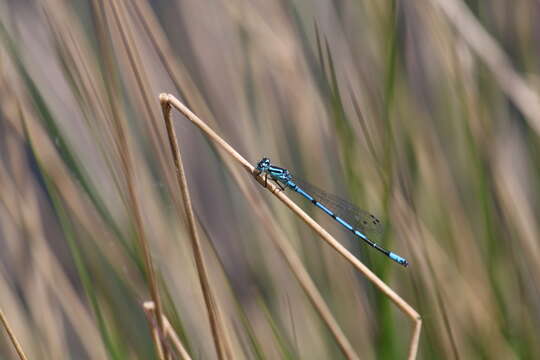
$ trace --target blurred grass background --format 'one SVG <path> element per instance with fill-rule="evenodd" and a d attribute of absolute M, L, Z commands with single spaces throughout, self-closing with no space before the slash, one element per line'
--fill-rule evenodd
<path fill-rule="evenodd" d="M 141 303 L 150 298 L 142 258 L 135 236 L 132 204 L 127 193 L 127 177 L 133 182 L 159 280 L 166 313 L 194 359 L 216 358 L 184 222 L 158 99 L 159 92 L 175 94 L 254 164 L 263 156 L 320 186 L 380 215 L 386 224 L 379 242 L 408 259 L 412 265 L 405 270 L 349 236 L 323 214 L 304 207 L 421 314 L 424 322 L 418 357 L 422 359 L 535 359 L 539 357 L 540 300 L 538 281 L 540 258 L 538 219 L 540 178 L 538 124 L 534 111 L 540 66 L 540 4 L 535 1 L 338 1 L 125 1 L 0 1 L 0 304 L 30 359 L 156 359 Z M 216 150 L 193 126 L 173 111 L 214 290 L 230 334 L 234 359 L 340 359 L 342 354 L 278 252 Z M 362 359 L 405 359 L 412 330 L 411 322 L 279 202 L 250 180 L 260 206 L 269 207 L 328 303 L 336 319 Z M 464 13 L 447 11 L 453 3 L 466 7 L 495 43 L 490 43 L 467 28 Z M 0 333 L 0 359 L 16 358 L 4 332 Z M 505 62 L 489 51 L 493 44 L 501 48 Z M 529 87 L 529 97 L 508 71 Z M 129 175 L 122 164 L 127 157 L 134 167 Z"/>

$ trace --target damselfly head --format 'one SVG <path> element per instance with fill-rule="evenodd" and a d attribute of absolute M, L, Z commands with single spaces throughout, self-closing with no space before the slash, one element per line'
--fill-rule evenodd
<path fill-rule="evenodd" d="M 266 171 L 270 165 L 271 164 L 269 158 L 264 157 L 257 165 L 257 170 L 262 171 Z"/>

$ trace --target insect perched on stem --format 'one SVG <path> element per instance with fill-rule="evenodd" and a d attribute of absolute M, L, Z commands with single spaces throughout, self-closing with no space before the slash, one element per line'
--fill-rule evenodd
<path fill-rule="evenodd" d="M 361 209 L 350 203 L 334 195 L 329 194 L 322 190 L 304 181 L 292 176 L 288 170 L 271 164 L 270 159 L 264 157 L 257 165 L 256 169 L 265 175 L 265 182 L 269 178 L 273 181 L 283 190 L 287 188 L 291 189 L 304 197 L 348 230 L 368 244 L 399 264 L 404 266 L 408 266 L 408 261 L 396 254 L 383 248 L 368 238 L 364 233 L 376 233 L 380 232 L 381 226 L 380 220 L 370 213 Z"/>

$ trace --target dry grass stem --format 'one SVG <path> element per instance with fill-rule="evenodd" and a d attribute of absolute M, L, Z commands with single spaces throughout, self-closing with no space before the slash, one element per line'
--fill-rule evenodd
<path fill-rule="evenodd" d="M 346 357 L 350 359 L 356 359 L 358 356 L 336 321 L 331 312 L 302 263 L 296 254 L 295 250 L 288 242 L 284 241 L 285 234 L 275 234 L 279 226 L 270 222 L 271 216 L 269 212 L 265 211 L 259 206 L 253 205 L 257 216 L 262 220 L 261 222 L 266 229 L 266 233 L 270 234 L 271 239 L 282 254 L 289 265 L 293 273 L 321 318 L 334 338 Z M 252 205 L 257 203 L 253 198 L 253 194 L 247 186 L 243 178 L 229 166 L 229 162 L 225 161 L 225 165 L 235 179 L 243 193 Z M 216 142 L 221 140 L 213 130 L 204 123 L 199 124 L 210 132 L 216 135 Z M 246 161 L 237 153 L 236 159 L 240 161 Z M 249 163 L 245 162 L 246 168 L 249 172 Z M 222 146 L 229 146 L 225 141 Z M 234 151 L 231 146 L 230 150 Z M 164 97 L 160 97 L 164 101 Z M 189 109 L 185 108 L 190 113 Z"/>
<path fill-rule="evenodd" d="M 227 342 L 226 337 L 222 333 L 225 327 L 220 322 L 219 308 L 215 300 L 210 283 L 207 267 L 205 263 L 201 242 L 196 227 L 196 223 L 182 161 L 179 146 L 170 115 L 171 110 L 171 106 L 169 102 L 163 100 L 160 96 L 163 114 L 167 130 L 171 152 L 173 157 L 178 184 L 184 205 L 184 210 L 187 217 L 188 228 L 190 235 L 192 248 L 201 287 L 210 322 L 210 326 L 216 349 L 219 360 L 230 358 L 230 346 Z"/>
<path fill-rule="evenodd" d="M 151 331 L 153 341 L 156 348 L 156 351 L 160 359 L 165 358 L 164 355 L 162 346 L 163 346 L 162 340 L 160 335 L 160 331 L 157 325 L 157 321 L 155 313 L 155 306 L 152 301 L 148 301 L 143 304 L 143 309 L 145 313 L 148 324 Z M 163 333 L 165 337 L 165 330 Z"/>
<path fill-rule="evenodd" d="M 0 311 L 0 321 L 2 325 L 6 331 L 11 342 L 15 350 L 18 355 L 19 359 L 23 360 L 27 360 L 27 358 L 22 348 L 8 322 L 1 308 Z"/>
<path fill-rule="evenodd" d="M 324 240 L 350 263 L 378 288 L 404 313 L 414 321 L 414 328 L 409 349 L 409 359 L 415 359 L 417 353 L 422 321 L 420 316 L 416 311 L 377 276 L 372 272 L 344 247 L 336 240 L 323 228 L 292 201 L 288 197 L 281 189 L 271 183 L 265 184 L 264 180 L 252 165 L 246 160 L 235 150 L 183 104 L 173 96 L 169 94 L 160 94 L 160 100 L 162 104 L 170 104 L 180 111 L 181 113 L 198 127 L 212 140 L 236 160 L 253 176 L 297 215 L 309 226 Z"/>
<path fill-rule="evenodd" d="M 174 329 L 165 315 L 163 317 L 164 328 L 164 332 L 165 336 L 169 338 L 171 342 L 175 347 L 182 360 L 191 360 L 191 358 L 182 342 Z M 154 336 L 155 318 L 155 306 L 152 301 L 148 301 L 143 303 L 143 308 L 147 317 L 149 324 L 153 330 L 153 334 Z"/>

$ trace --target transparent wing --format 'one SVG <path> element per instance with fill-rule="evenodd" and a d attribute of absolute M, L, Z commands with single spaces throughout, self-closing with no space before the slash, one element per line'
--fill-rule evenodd
<path fill-rule="evenodd" d="M 382 233 L 383 227 L 381 221 L 375 216 L 369 212 L 363 210 L 341 198 L 335 195 L 330 194 L 323 190 L 301 179 L 294 177 L 293 180 L 298 186 L 308 193 L 325 206 L 354 227 L 367 234 L 378 235 Z"/>

